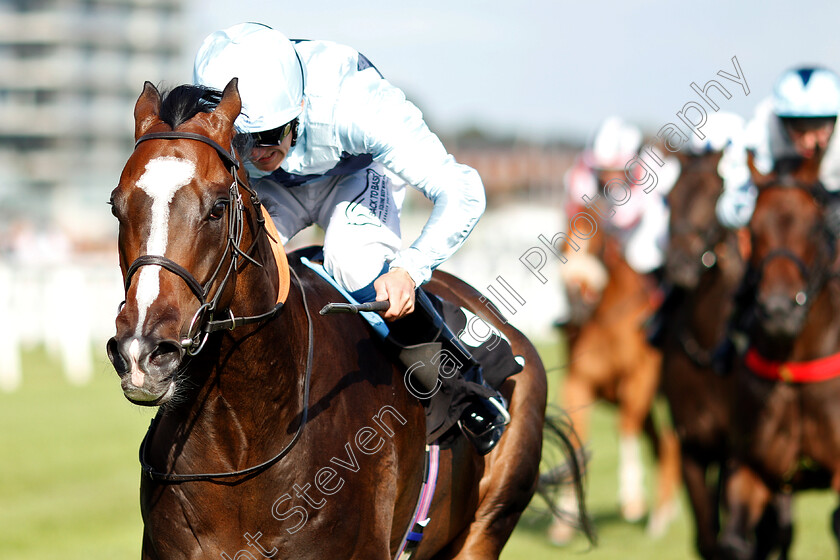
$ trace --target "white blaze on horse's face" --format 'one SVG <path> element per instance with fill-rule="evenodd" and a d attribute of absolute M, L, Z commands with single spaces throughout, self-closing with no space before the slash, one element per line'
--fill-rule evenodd
<path fill-rule="evenodd" d="M 144 254 L 164 256 L 167 246 L 169 231 L 169 208 L 172 200 L 179 189 L 192 181 L 196 170 L 194 162 L 174 157 L 158 157 L 148 162 L 142 175 L 137 182 L 137 186 L 141 189 L 152 199 L 151 214 L 151 224 Z M 151 265 L 142 268 L 139 273 L 136 301 L 139 315 L 136 330 L 136 336 L 140 336 L 148 309 L 159 295 L 161 266 Z"/>

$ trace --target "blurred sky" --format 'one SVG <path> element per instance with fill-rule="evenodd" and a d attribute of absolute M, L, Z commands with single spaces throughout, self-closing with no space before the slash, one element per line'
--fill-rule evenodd
<path fill-rule="evenodd" d="M 527 139 L 584 138 L 609 114 L 620 114 L 653 132 L 676 118 L 675 113 L 696 96 L 688 85 L 693 81 L 702 86 L 722 69 L 732 73 L 731 56 L 737 56 L 752 92 L 747 96 L 731 81 L 733 98 L 720 106 L 748 117 L 760 99 L 768 94 L 776 77 L 788 67 L 802 63 L 819 63 L 840 72 L 840 2 L 805 0 L 794 3 L 779 0 L 739 2 L 716 0 L 692 3 L 661 0 L 627 2 L 544 0 L 427 0 L 423 2 L 387 2 L 335 0 L 280 1 L 250 0 L 190 0 L 186 33 L 188 66 L 204 35 L 240 21 L 262 21 L 294 38 L 329 39 L 349 45 L 364 53 L 392 83 L 400 87 L 422 109 L 432 128 L 444 134 L 474 124 L 495 133 Z"/>

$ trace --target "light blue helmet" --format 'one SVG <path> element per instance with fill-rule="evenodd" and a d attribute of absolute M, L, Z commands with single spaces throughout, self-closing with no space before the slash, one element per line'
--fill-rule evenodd
<path fill-rule="evenodd" d="M 801 67 L 786 71 L 779 79 L 774 87 L 773 98 L 773 111 L 779 118 L 819 118 L 836 117 L 840 111 L 840 78 L 833 72 L 825 68 L 817 67 Z"/>
<path fill-rule="evenodd" d="M 592 169 L 611 170 L 623 170 L 627 164 L 637 155 L 642 143 L 643 135 L 639 128 L 624 121 L 621 117 L 611 116 L 604 120 L 597 131 L 591 143 L 591 147 L 585 157 L 585 161 Z"/>
<path fill-rule="evenodd" d="M 242 101 L 242 113 L 236 120 L 236 128 L 242 132 L 250 133 L 269 130 L 283 126 L 300 115 L 304 91 L 304 68 L 291 41 L 278 31 L 260 23 L 242 23 L 210 34 L 203 42 L 194 61 L 194 83 L 222 90 L 233 77 L 239 77 L 238 87 Z"/>

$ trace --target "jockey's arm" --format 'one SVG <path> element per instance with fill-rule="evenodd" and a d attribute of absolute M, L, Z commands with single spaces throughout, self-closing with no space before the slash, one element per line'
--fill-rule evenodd
<path fill-rule="evenodd" d="M 413 308 L 413 290 L 429 280 L 434 269 L 452 255 L 464 242 L 485 210 L 485 192 L 481 179 L 474 169 L 456 162 L 453 156 L 449 155 L 438 137 L 430 131 L 418 109 L 406 99 L 403 93 L 383 79 L 374 88 L 363 107 L 356 104 L 356 113 L 343 121 L 356 123 L 346 133 L 354 153 L 368 153 L 410 185 L 414 186 L 433 202 L 433 210 L 420 235 L 409 247 L 400 251 L 390 263 L 390 271 L 375 283 L 378 300 L 389 298 L 393 304 L 385 315 L 386 319 L 402 316 Z M 414 284 L 410 287 L 411 301 L 399 309 L 385 285 L 393 286 L 392 290 L 399 290 L 398 298 L 409 288 L 408 279 Z"/>

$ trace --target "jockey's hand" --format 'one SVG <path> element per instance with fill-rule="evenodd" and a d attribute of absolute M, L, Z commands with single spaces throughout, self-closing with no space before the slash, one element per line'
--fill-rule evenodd
<path fill-rule="evenodd" d="M 393 321 L 413 312 L 415 301 L 415 286 L 414 282 L 406 270 L 401 268 L 394 268 L 377 278 L 374 283 L 374 288 L 376 292 L 376 301 L 390 300 L 390 307 L 382 315 L 386 321 Z"/>

